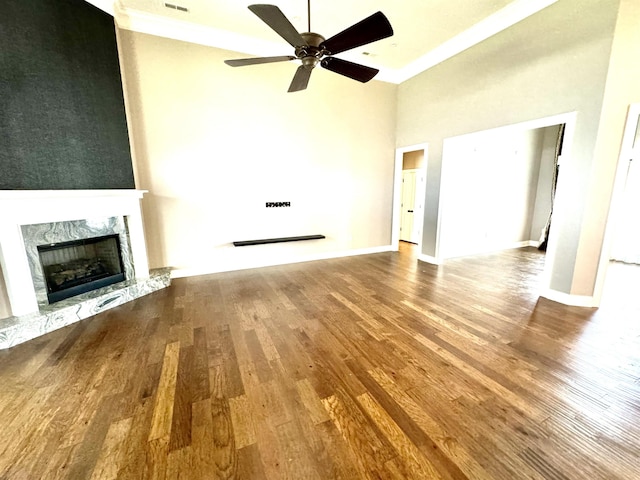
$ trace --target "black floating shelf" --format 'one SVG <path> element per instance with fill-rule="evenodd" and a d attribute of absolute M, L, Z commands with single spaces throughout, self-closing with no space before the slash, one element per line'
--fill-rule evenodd
<path fill-rule="evenodd" d="M 300 236 L 288 237 L 265 239 L 252 240 L 240 241 L 234 241 L 233 245 L 237 247 L 244 246 L 257 245 L 275 243 L 291 242 L 298 241 L 311 240 L 322 239 L 327 238 L 323 235 L 308 235 L 304 236 Z"/>

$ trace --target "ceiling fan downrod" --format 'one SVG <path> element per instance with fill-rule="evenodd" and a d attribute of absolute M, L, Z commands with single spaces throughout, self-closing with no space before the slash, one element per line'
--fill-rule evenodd
<path fill-rule="evenodd" d="M 302 61 L 302 65 L 310 69 L 315 67 L 327 52 L 320 45 L 325 41 L 324 37 L 316 33 L 311 32 L 311 15 L 310 8 L 311 0 L 307 0 L 308 10 L 308 31 L 299 35 L 306 41 L 306 45 L 300 46 L 295 49 L 295 56 Z"/>

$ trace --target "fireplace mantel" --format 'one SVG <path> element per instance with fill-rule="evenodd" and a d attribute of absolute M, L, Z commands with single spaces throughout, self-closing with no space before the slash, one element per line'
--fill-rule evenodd
<path fill-rule="evenodd" d="M 13 316 L 26 315 L 38 311 L 38 305 L 23 239 L 21 226 L 25 225 L 116 216 L 126 217 L 129 232 L 131 251 L 135 266 L 135 275 L 137 279 L 149 278 L 149 271 L 140 206 L 140 200 L 147 191 L 130 189 L 132 190 L 44 190 L 32 191 L 20 190 L 0 190 L 0 261 Z"/>

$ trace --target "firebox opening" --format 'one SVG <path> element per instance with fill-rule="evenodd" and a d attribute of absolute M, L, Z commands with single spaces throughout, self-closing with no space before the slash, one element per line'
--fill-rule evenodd
<path fill-rule="evenodd" d="M 112 235 L 39 246 L 37 247 L 47 286 L 47 296 L 50 304 L 93 290 L 126 280 L 120 250 L 120 242 L 119 235 Z"/>

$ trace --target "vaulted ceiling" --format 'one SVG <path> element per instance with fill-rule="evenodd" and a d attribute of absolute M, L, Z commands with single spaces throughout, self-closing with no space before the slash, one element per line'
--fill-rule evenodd
<path fill-rule="evenodd" d="M 559 0 L 371 0 L 367 1 L 311 0 L 311 30 L 327 38 L 377 11 L 382 11 L 388 18 L 394 29 L 394 36 L 338 55 L 342 58 L 381 69 L 378 79 L 399 83 L 449 58 L 547 7 Z M 222 0 L 87 0 L 114 16 L 119 26 L 128 29 L 232 50 L 251 56 L 292 55 L 291 47 L 247 8 L 252 1 Z M 308 28 L 307 2 L 303 0 L 273 0 L 299 32 L 305 32 Z"/>

